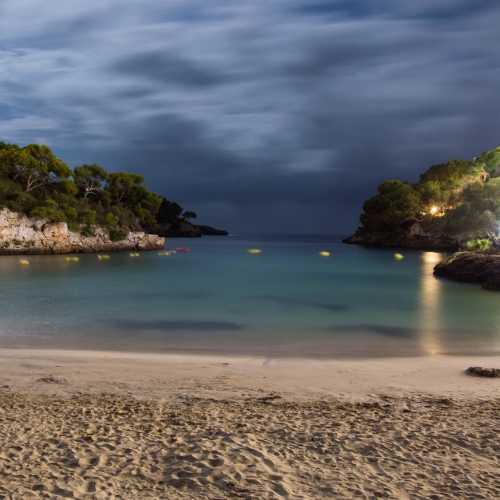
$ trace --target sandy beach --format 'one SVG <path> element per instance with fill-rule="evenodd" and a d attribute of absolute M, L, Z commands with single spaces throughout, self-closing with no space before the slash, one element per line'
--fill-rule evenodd
<path fill-rule="evenodd" d="M 496 498 L 500 487 L 500 438 L 497 431 L 500 423 L 500 380 L 473 378 L 462 373 L 470 365 L 500 366 L 500 357 L 424 357 L 383 359 L 303 360 L 71 351 L 18 350 L 0 349 L 0 496 L 7 498 L 108 498 L 146 499 L 207 498 Z"/>

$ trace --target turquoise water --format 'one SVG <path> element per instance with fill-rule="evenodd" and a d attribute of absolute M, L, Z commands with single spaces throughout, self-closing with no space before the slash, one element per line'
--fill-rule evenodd
<path fill-rule="evenodd" d="M 432 268 L 442 255 L 430 252 L 404 252 L 406 258 L 400 262 L 393 260 L 393 251 L 365 249 L 322 238 L 299 238 L 249 239 L 228 237 L 193 240 L 171 240 L 167 247 L 190 246 L 191 253 L 162 256 L 152 251 L 134 259 L 127 254 L 112 254 L 110 261 L 99 261 L 95 255 L 81 255 L 79 262 L 67 262 L 64 256 L 32 256 L 28 267 L 19 266 L 19 257 L 0 257 L 0 342 L 1 346 L 78 348 L 150 351 L 182 351 L 302 356 L 363 356 L 428 355 L 438 353 L 495 353 L 500 351 L 500 294 L 483 290 L 478 287 L 437 280 L 432 275 Z M 262 255 L 249 255 L 247 248 L 262 248 Z M 332 250 L 332 257 L 320 257 L 320 250 Z"/>

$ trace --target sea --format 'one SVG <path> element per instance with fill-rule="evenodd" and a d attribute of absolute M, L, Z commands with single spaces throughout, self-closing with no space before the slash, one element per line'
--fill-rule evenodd
<path fill-rule="evenodd" d="M 240 355 L 248 356 L 329 358 L 346 357 L 430 356 L 440 354 L 498 354 L 500 350 L 500 294 L 484 290 L 475 285 L 462 284 L 435 278 L 432 268 L 446 256 L 436 252 L 400 251 L 404 259 L 395 259 L 394 250 L 366 248 L 342 244 L 340 238 L 314 235 L 274 236 L 241 235 L 195 239 L 170 239 L 165 247 L 172 253 L 142 252 L 134 258 L 128 252 L 111 254 L 107 261 L 89 253 L 70 260 L 63 256 L 28 256 L 29 265 L 20 265 L 20 256 L 0 256 L 0 347 L 74 349 Z"/>

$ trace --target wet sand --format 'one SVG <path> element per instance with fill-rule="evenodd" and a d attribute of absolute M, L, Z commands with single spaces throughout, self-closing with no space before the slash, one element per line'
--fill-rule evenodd
<path fill-rule="evenodd" d="M 0 496 L 14 498 L 284 498 L 496 498 L 500 489 L 500 379 L 482 379 L 465 376 L 462 371 L 470 365 L 500 366 L 500 357 L 435 357 L 324 361 L 205 356 L 143 355 L 95 352 L 0 349 Z"/>

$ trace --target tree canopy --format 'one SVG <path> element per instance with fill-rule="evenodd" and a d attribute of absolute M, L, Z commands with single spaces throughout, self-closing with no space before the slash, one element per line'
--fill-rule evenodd
<path fill-rule="evenodd" d="M 479 157 L 475 158 L 476 164 L 483 165 L 490 175 L 497 177 L 500 176 L 500 146 L 494 149 L 481 154 Z"/>
<path fill-rule="evenodd" d="M 107 227 L 112 238 L 119 239 L 124 238 L 129 230 L 138 230 L 158 222 L 171 222 L 177 220 L 184 211 L 182 207 L 148 190 L 144 183 L 144 178 L 138 174 L 123 172 L 109 172 L 102 166 L 95 164 L 84 164 L 72 169 L 61 160 L 45 145 L 32 144 L 22 147 L 17 145 L 0 142 L 0 206 L 32 216 L 42 217 L 52 222 L 66 222 L 73 230 L 91 234 L 96 225 Z"/>
<path fill-rule="evenodd" d="M 500 179 L 496 173 L 500 165 L 500 147 L 481 155 L 472 161 L 460 160 L 452 160 L 442 164 L 432 166 L 423 173 L 417 183 L 412 184 L 397 180 L 384 181 L 379 187 L 377 194 L 365 202 L 360 220 L 364 231 L 395 234 L 405 231 L 405 222 L 411 220 L 419 220 L 429 232 L 444 232 L 452 237 L 467 234 L 474 237 L 491 236 L 497 232 L 500 219 Z"/>
<path fill-rule="evenodd" d="M 378 194 L 365 202 L 364 206 L 364 210 L 361 216 L 361 222 L 366 229 L 377 232 L 391 231 L 393 227 L 401 225 L 405 220 L 416 217 L 421 209 L 421 199 L 418 193 L 410 184 L 397 180 L 388 180 L 381 184 L 378 189 Z"/>

